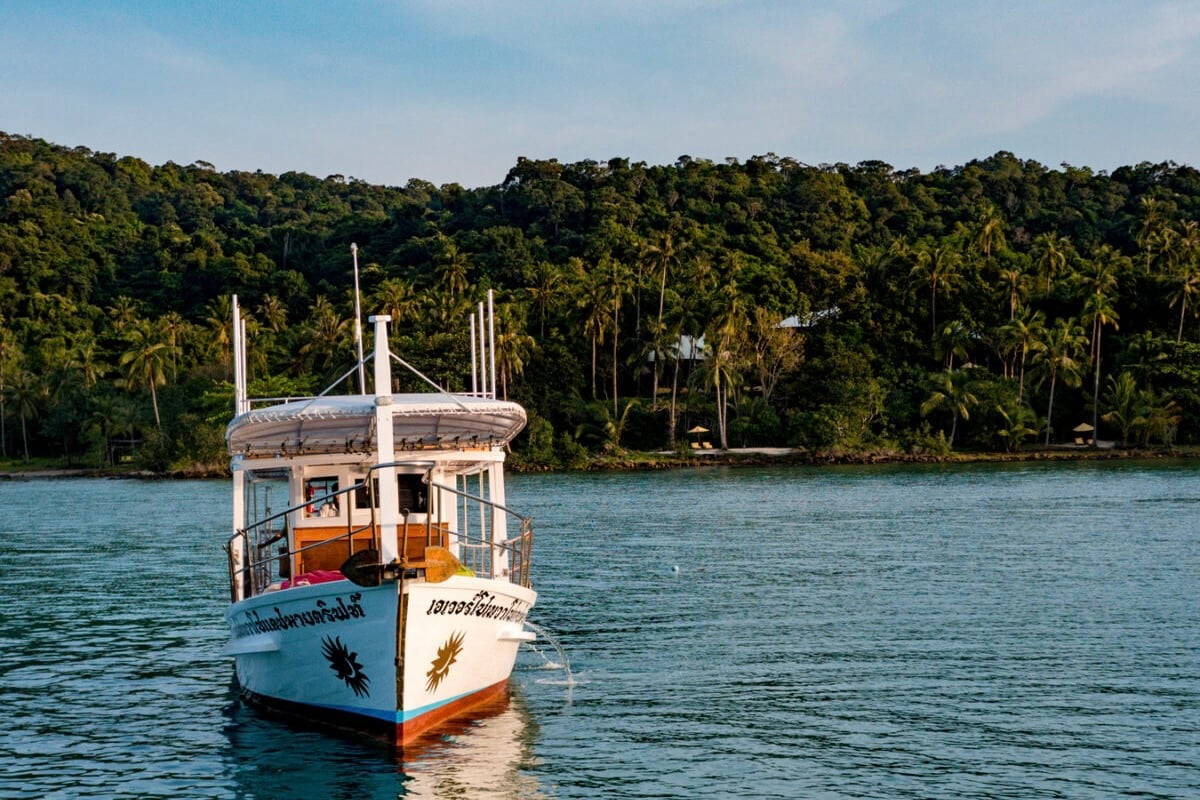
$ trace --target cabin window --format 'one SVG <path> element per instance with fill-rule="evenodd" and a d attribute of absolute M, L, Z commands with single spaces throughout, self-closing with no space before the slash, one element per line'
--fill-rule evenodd
<path fill-rule="evenodd" d="M 325 496 L 337 492 L 339 487 L 337 476 L 315 476 L 306 479 L 304 483 L 305 513 L 305 518 L 315 518 L 334 517 L 338 516 L 338 497 L 326 498 Z"/>
<path fill-rule="evenodd" d="M 397 481 L 398 511 L 419 514 L 427 513 L 427 500 L 428 492 L 421 475 L 415 474 L 397 474 Z M 365 509 L 370 508 L 372 503 L 365 484 L 358 488 L 355 494 L 355 508 Z M 378 497 L 378 477 L 372 480 L 372 488 L 375 496 Z"/>

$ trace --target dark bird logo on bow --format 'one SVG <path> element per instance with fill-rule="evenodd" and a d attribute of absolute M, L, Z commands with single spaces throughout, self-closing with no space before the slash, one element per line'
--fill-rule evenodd
<path fill-rule="evenodd" d="M 331 639 L 324 637 L 322 650 L 324 657 L 330 662 L 330 667 L 335 673 L 337 677 L 345 682 L 347 686 L 353 690 L 356 696 L 369 696 L 369 679 L 365 674 L 359 661 L 357 652 L 352 652 L 340 641 L 340 637 Z"/>
<path fill-rule="evenodd" d="M 462 643 L 465 637 L 465 633 L 458 633 L 451 636 L 442 646 L 438 648 L 437 657 L 432 661 L 431 668 L 427 673 L 428 680 L 426 686 L 427 691 L 433 692 L 448 674 L 450 666 L 456 662 L 457 656 L 462 652 Z"/>

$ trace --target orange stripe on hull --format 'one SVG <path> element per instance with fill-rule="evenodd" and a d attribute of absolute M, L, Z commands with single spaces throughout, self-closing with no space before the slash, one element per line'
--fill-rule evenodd
<path fill-rule="evenodd" d="M 419 740 L 425 735 L 452 719 L 480 706 L 485 706 L 505 693 L 507 686 L 507 678 L 490 686 L 441 706 L 417 717 L 397 724 L 395 733 L 397 745 L 420 744 Z"/>

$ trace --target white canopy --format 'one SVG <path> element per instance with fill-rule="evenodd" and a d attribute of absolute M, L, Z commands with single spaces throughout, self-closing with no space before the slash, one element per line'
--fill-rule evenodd
<path fill-rule="evenodd" d="M 228 426 L 226 436 L 231 455 L 263 456 L 372 451 L 375 447 L 376 401 L 374 394 L 321 397 L 253 409 L 236 417 Z M 425 393 L 391 395 L 396 451 L 431 448 L 449 448 L 505 444 L 517 435 L 526 423 L 525 410 L 515 403 L 476 396 Z"/>

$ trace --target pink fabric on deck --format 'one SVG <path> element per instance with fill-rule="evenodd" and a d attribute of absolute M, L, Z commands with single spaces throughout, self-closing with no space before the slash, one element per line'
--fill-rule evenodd
<path fill-rule="evenodd" d="M 282 582 L 281 589 L 287 589 L 293 586 L 301 586 L 335 581 L 344 579 L 344 575 L 338 570 L 316 570 L 296 576 L 294 580 L 286 580 Z"/>

